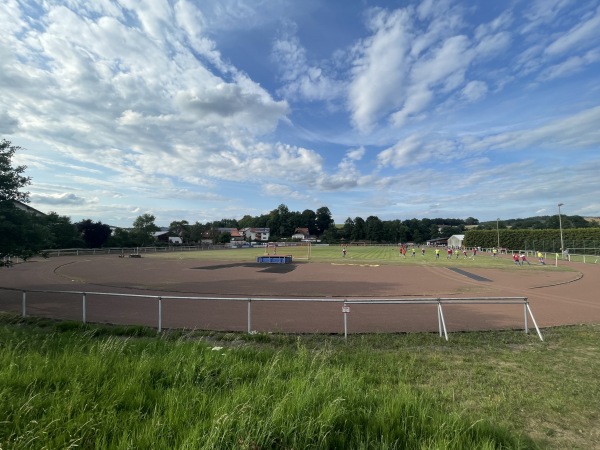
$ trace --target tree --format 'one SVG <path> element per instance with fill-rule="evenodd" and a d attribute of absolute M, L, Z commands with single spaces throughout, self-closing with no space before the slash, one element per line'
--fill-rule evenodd
<path fill-rule="evenodd" d="M 352 234 L 354 227 L 354 221 L 349 216 L 344 223 L 342 230 L 340 234 L 344 240 L 350 240 L 352 236 Z"/>
<path fill-rule="evenodd" d="M 120 228 L 116 228 L 107 241 L 107 245 L 111 247 L 129 247 L 138 245 L 135 238 L 130 231 Z"/>
<path fill-rule="evenodd" d="M 218 237 L 218 242 L 222 244 L 230 243 L 232 238 L 231 233 L 227 232 L 223 232 L 225 233 L 221 233 Z"/>
<path fill-rule="evenodd" d="M 302 218 L 302 227 L 307 227 L 310 235 L 316 235 L 318 231 L 317 227 L 317 223 L 316 221 L 317 217 L 315 212 L 309 209 L 305 209 L 301 214 Z"/>
<path fill-rule="evenodd" d="M 316 227 L 319 234 L 322 234 L 334 224 L 330 210 L 324 206 L 317 209 L 316 214 Z"/>
<path fill-rule="evenodd" d="M 70 218 L 67 216 L 60 216 L 55 212 L 50 212 L 49 214 L 38 219 L 47 227 L 52 237 L 52 243 L 51 247 L 60 249 L 80 247 L 84 247 L 84 242 L 77 228 L 77 225 L 72 223 Z"/>
<path fill-rule="evenodd" d="M 187 220 L 180 221 L 172 221 L 169 226 L 169 233 L 175 234 L 177 236 L 181 238 L 184 243 L 189 242 L 189 232 L 190 226 Z"/>
<path fill-rule="evenodd" d="M 197 222 L 189 226 L 189 238 L 191 242 L 200 243 L 204 237 L 205 233 L 208 229 L 208 227 Z"/>
<path fill-rule="evenodd" d="M 111 230 L 109 225 L 103 224 L 100 222 L 94 222 L 90 219 L 86 219 L 76 224 L 81 237 L 89 248 L 100 248 L 106 243 L 111 235 Z"/>
<path fill-rule="evenodd" d="M 335 227 L 330 227 L 322 234 L 321 238 L 322 242 L 331 244 L 336 243 L 339 241 L 339 237 L 337 228 Z"/>
<path fill-rule="evenodd" d="M 5 258 L 16 257 L 26 259 L 52 246 L 52 237 L 47 227 L 43 225 L 38 217 L 25 211 L 20 210 L 14 205 L 14 201 L 29 202 L 29 193 L 20 190 L 31 183 L 30 178 L 23 175 L 26 166 L 12 166 L 12 159 L 16 151 L 22 149 L 17 146 L 13 146 L 10 141 L 2 139 L 0 143 L 0 265 Z"/>
<path fill-rule="evenodd" d="M 243 218 L 238 221 L 238 224 L 240 228 L 251 228 L 255 226 L 254 224 L 256 219 L 249 215 L 245 215 Z"/>
<path fill-rule="evenodd" d="M 137 245 L 142 246 L 152 241 L 153 242 L 152 233 L 159 231 L 159 227 L 155 225 L 156 216 L 149 214 L 144 214 L 137 217 L 133 223 L 133 229 L 131 233 L 135 240 Z"/>
<path fill-rule="evenodd" d="M 0 142 L 0 202 L 15 200 L 25 202 L 29 202 L 29 192 L 22 192 L 21 189 L 25 186 L 30 184 L 30 178 L 22 175 L 27 166 L 22 166 L 12 167 L 11 161 L 16 151 L 21 149 L 21 147 L 11 145 L 11 142 L 4 139 Z"/>
<path fill-rule="evenodd" d="M 354 220 L 354 228 L 353 226 L 351 237 L 352 241 L 360 241 L 365 239 L 366 233 L 365 222 L 362 218 L 357 216 Z"/>
<path fill-rule="evenodd" d="M 383 237 L 383 232 L 384 230 L 382 221 L 376 216 L 369 216 L 366 220 L 365 224 L 366 226 L 366 236 L 367 240 L 375 242 L 381 242 Z"/>
<path fill-rule="evenodd" d="M 2 265 L 2 259 L 16 257 L 25 260 L 51 247 L 53 243 L 52 236 L 48 228 L 41 221 L 42 219 L 17 208 L 11 202 L 0 202 L 0 265 Z"/>

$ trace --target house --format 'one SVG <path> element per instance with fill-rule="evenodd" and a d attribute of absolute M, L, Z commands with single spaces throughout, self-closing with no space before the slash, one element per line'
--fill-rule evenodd
<path fill-rule="evenodd" d="M 426 245 L 429 246 L 446 246 L 448 242 L 448 239 L 446 238 L 434 238 L 436 239 L 431 239 L 426 241 Z"/>
<path fill-rule="evenodd" d="M 465 237 L 464 233 L 459 235 L 453 235 L 448 238 L 447 243 L 448 246 L 454 248 L 461 248 L 463 245 L 464 237 Z"/>
<path fill-rule="evenodd" d="M 231 228 L 221 227 L 216 230 L 220 233 L 229 233 L 231 237 L 231 241 L 244 241 L 244 237 L 237 228 Z"/>
<path fill-rule="evenodd" d="M 169 236 L 170 232 L 167 230 L 163 229 L 160 231 L 154 232 L 152 233 L 152 237 L 156 240 L 162 242 L 167 242 L 170 244 L 182 244 L 183 242 L 181 238 L 179 237 L 173 236 Z"/>
<path fill-rule="evenodd" d="M 168 242 L 169 240 L 169 231 L 161 230 L 162 231 L 157 231 L 152 233 L 152 237 L 156 240 L 162 242 Z"/>
<path fill-rule="evenodd" d="M 241 231 L 242 236 L 246 239 L 252 241 L 263 241 L 268 242 L 270 237 L 270 228 L 243 228 Z"/>
<path fill-rule="evenodd" d="M 38 210 L 24 203 L 17 200 L 13 200 L 13 205 L 17 208 L 27 212 L 33 215 L 42 217 L 47 215 Z"/>
<path fill-rule="evenodd" d="M 309 229 L 307 228 L 296 228 L 293 235 L 290 237 L 293 239 L 303 240 L 308 238 L 310 236 Z"/>

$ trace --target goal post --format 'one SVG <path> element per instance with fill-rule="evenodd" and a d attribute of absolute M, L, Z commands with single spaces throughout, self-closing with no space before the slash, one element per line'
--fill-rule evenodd
<path fill-rule="evenodd" d="M 306 241 L 308 242 L 301 242 L 300 245 L 296 246 L 296 250 L 294 255 L 294 259 L 299 260 L 309 260 L 311 256 L 312 246 L 311 241 Z"/>

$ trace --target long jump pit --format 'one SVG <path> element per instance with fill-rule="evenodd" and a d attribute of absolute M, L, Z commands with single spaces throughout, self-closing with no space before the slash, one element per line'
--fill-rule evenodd
<path fill-rule="evenodd" d="M 80 321 L 84 314 L 87 322 L 156 326 L 160 319 L 161 327 L 227 331 L 248 331 L 249 319 L 252 331 L 282 333 L 344 333 L 344 319 L 349 333 L 408 332 L 432 332 L 440 330 L 436 304 L 413 304 L 412 300 L 444 298 L 465 298 L 490 299 L 489 304 L 445 304 L 443 314 L 448 332 L 482 330 L 521 329 L 525 326 L 523 305 L 493 303 L 494 298 L 527 298 L 536 322 L 541 328 L 567 324 L 600 323 L 599 266 L 564 262 L 569 270 L 553 270 L 549 267 L 538 270 L 512 270 L 421 265 L 392 265 L 294 262 L 290 264 L 261 264 L 254 262 L 213 262 L 145 257 L 137 259 L 101 255 L 89 257 L 58 257 L 46 260 L 36 260 L 0 270 L 0 311 L 21 314 L 26 291 L 26 315 Z M 410 304 L 353 304 L 343 311 L 343 300 L 359 300 L 371 301 L 412 299 Z"/>

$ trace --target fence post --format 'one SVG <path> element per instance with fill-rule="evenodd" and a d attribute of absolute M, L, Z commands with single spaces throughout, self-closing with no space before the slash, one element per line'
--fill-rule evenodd
<path fill-rule="evenodd" d="M 528 316 L 527 305 L 527 299 L 524 299 L 524 323 L 525 333 L 528 334 L 528 319 L 527 314 Z"/>
<path fill-rule="evenodd" d="M 162 297 L 158 297 L 158 331 L 159 333 L 162 332 Z"/>
<path fill-rule="evenodd" d="M 26 291 L 23 291 L 22 296 L 22 317 L 26 317 Z"/>
<path fill-rule="evenodd" d="M 85 325 L 86 321 L 86 294 L 84 291 L 82 299 L 82 321 Z"/>
<path fill-rule="evenodd" d="M 250 335 L 251 332 L 251 300 L 249 297 L 247 304 L 247 330 Z"/>
<path fill-rule="evenodd" d="M 537 324 L 533 315 L 530 307 L 527 300 L 525 298 L 527 311 L 528 311 L 536 330 L 539 337 L 541 341 L 545 341 L 544 340 Z"/>
<path fill-rule="evenodd" d="M 158 297 L 158 332 L 160 333 L 162 330 L 162 297 Z"/>
<path fill-rule="evenodd" d="M 444 318 L 443 315 L 442 304 L 441 299 L 438 299 L 438 318 L 439 336 L 442 337 L 442 329 L 446 341 L 448 341 L 448 336 Z"/>
<path fill-rule="evenodd" d="M 348 332 L 347 321 L 348 307 L 346 303 L 347 302 L 344 302 L 342 310 L 343 311 L 344 321 L 344 337 L 346 341 L 347 339 Z"/>

